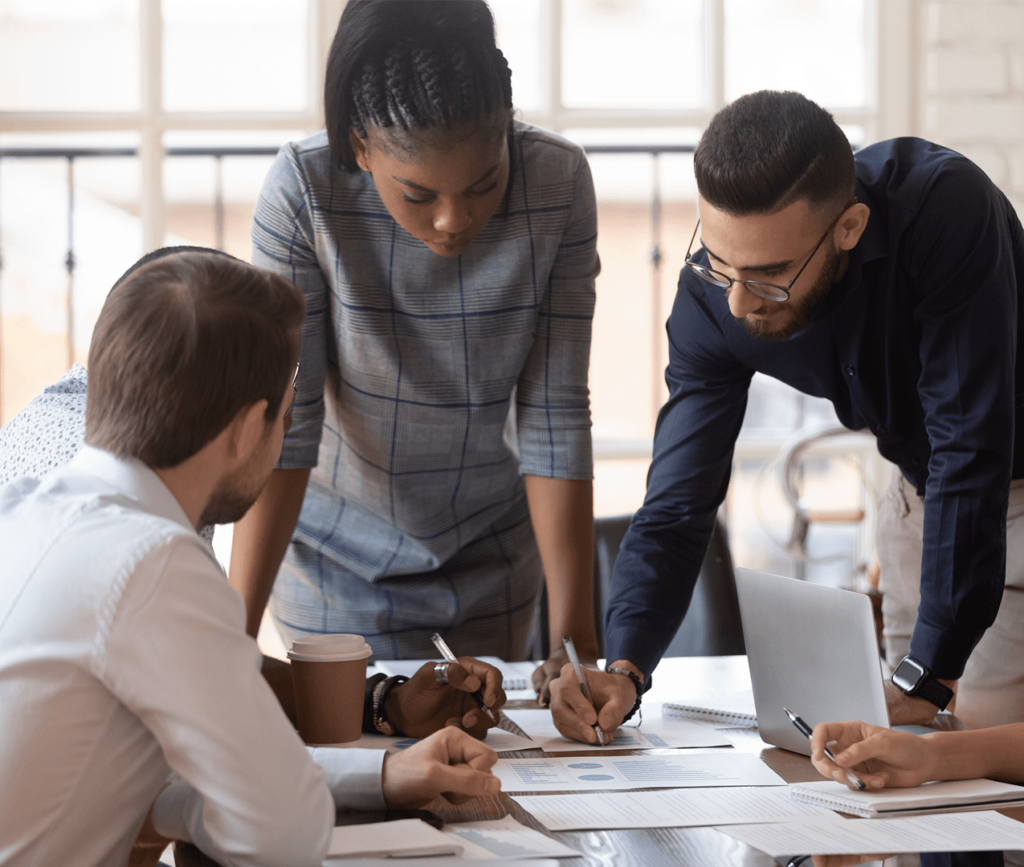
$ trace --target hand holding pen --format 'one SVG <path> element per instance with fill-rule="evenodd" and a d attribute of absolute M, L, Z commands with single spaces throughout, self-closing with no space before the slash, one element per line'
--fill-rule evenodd
<path fill-rule="evenodd" d="M 443 639 L 438 633 L 434 633 L 431 638 L 432 641 L 446 661 L 448 663 L 461 664 Z M 472 697 L 483 713 L 490 719 L 492 723 L 497 723 L 497 718 L 491 709 L 484 703 L 482 687 L 471 694 Z M 446 675 L 442 675 L 441 669 L 435 669 L 437 678 L 445 676 L 445 685 L 447 682 Z M 437 682 L 441 683 L 440 678 Z"/>
<path fill-rule="evenodd" d="M 809 725 L 799 716 L 790 711 L 784 707 L 784 711 L 797 730 L 807 738 L 809 742 L 812 740 L 813 731 Z M 865 783 L 852 771 L 848 769 L 844 769 L 847 780 L 860 791 L 864 791 L 866 787 Z M 830 748 L 830 744 L 827 744 L 824 749 L 825 756 L 834 763 L 836 762 L 835 757 Z"/>
<path fill-rule="evenodd" d="M 563 636 L 563 643 L 567 654 L 580 687 L 583 697 L 593 705 L 593 701 L 574 645 L 570 635 Z M 599 725 L 594 724 L 593 729 L 597 737 L 597 745 L 604 746 L 604 733 Z"/>

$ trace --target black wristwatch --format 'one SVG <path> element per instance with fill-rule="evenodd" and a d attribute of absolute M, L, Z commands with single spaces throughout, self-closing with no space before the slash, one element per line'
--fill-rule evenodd
<path fill-rule="evenodd" d="M 954 695 L 953 690 L 939 682 L 931 673 L 927 667 L 906 655 L 896 669 L 891 678 L 893 684 L 906 695 L 925 699 L 937 707 L 940 711 L 945 709 Z"/>

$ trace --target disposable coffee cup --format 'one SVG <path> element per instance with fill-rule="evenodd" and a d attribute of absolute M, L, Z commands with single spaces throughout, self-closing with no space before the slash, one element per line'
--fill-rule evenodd
<path fill-rule="evenodd" d="M 359 739 L 361 733 L 367 659 L 373 651 L 361 635 L 345 634 L 328 634 L 311 636 L 295 640 L 287 654 L 291 662 L 299 734 L 306 743 L 313 746 L 321 746 L 352 742 Z"/>

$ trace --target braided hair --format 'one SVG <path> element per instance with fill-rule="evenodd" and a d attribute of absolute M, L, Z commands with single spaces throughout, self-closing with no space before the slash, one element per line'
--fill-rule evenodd
<path fill-rule="evenodd" d="M 504 132 L 512 117 L 511 70 L 495 41 L 493 17 L 484 0 L 348 0 L 328 57 L 325 91 L 326 123 L 332 161 L 347 172 L 358 170 L 349 137 L 350 127 L 362 138 L 367 138 L 367 125 L 392 132 L 391 141 L 408 150 L 422 142 L 425 131 L 448 130 L 479 122 L 498 123 Z"/>

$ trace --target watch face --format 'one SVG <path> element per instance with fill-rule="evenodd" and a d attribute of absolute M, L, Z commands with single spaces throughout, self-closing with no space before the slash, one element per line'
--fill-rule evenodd
<path fill-rule="evenodd" d="M 907 657 L 900 664 L 892 676 L 892 681 L 904 694 L 911 694 L 917 687 L 926 674 L 926 668 Z"/>

